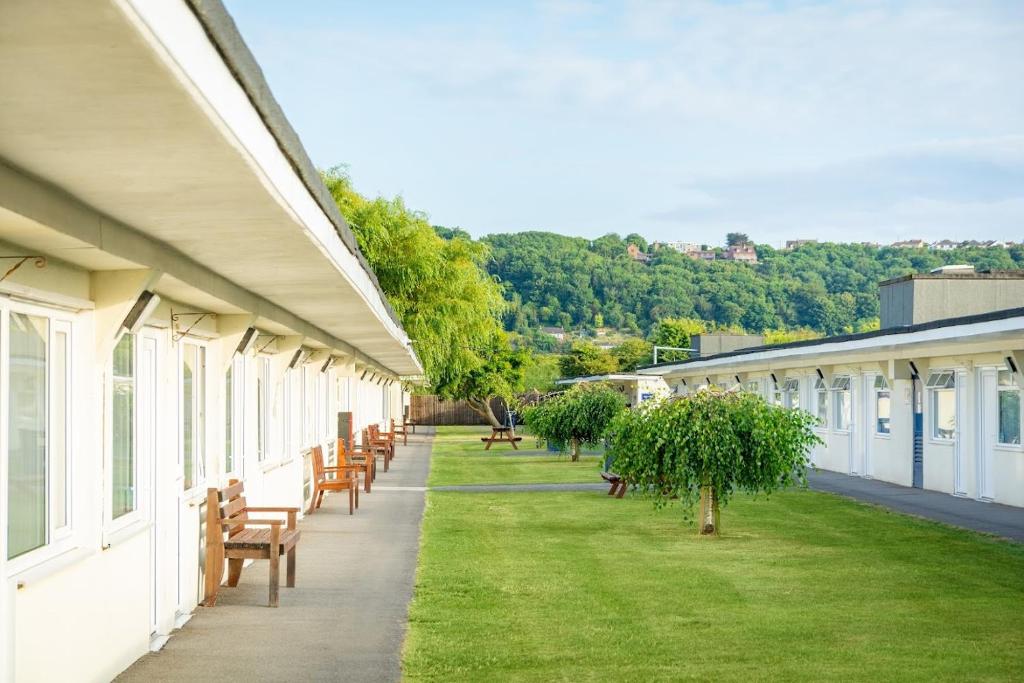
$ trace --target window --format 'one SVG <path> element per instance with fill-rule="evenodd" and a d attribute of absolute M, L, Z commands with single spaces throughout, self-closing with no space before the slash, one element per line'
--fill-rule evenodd
<path fill-rule="evenodd" d="M 891 416 L 891 397 L 889 387 L 885 376 L 877 375 L 874 381 L 876 434 L 891 434 L 890 414 Z"/>
<path fill-rule="evenodd" d="M 224 470 L 225 474 L 236 472 L 240 473 L 244 467 L 243 459 L 244 455 L 245 391 L 245 356 L 236 356 L 232 360 L 225 374 L 224 412 L 225 442 L 225 455 Z"/>
<path fill-rule="evenodd" d="M 111 519 L 116 519 L 136 509 L 136 469 L 135 446 L 136 366 L 136 337 L 131 334 L 124 334 L 115 347 L 112 360 L 111 439 L 111 462 L 112 484 Z"/>
<path fill-rule="evenodd" d="M 301 366 L 300 370 L 302 379 L 302 394 L 301 413 L 303 424 L 303 441 L 299 448 L 306 449 L 319 442 L 316 435 L 316 378 L 312 376 L 309 366 Z"/>
<path fill-rule="evenodd" d="M 926 384 L 926 388 L 930 393 L 930 407 L 932 431 L 932 437 L 936 439 L 954 439 L 956 427 L 955 373 L 951 371 L 942 371 L 929 374 Z"/>
<path fill-rule="evenodd" d="M 224 472 L 229 473 L 233 471 L 234 467 L 234 390 L 233 386 L 234 364 L 232 361 L 227 370 L 225 376 L 225 392 L 224 390 L 225 402 L 224 410 L 225 418 L 225 459 Z"/>
<path fill-rule="evenodd" d="M 782 386 L 783 398 L 783 405 L 788 408 L 800 408 L 799 391 L 799 380 L 795 378 L 785 378 Z"/>
<path fill-rule="evenodd" d="M 742 384 L 742 389 L 747 392 L 751 393 L 760 394 L 760 384 L 759 380 L 750 380 Z"/>
<path fill-rule="evenodd" d="M 7 557 L 11 559 L 47 545 L 70 526 L 69 465 L 68 430 L 70 411 L 70 323 L 55 321 L 43 316 L 11 311 L 9 315 L 8 374 L 8 468 L 7 501 L 8 506 Z"/>
<path fill-rule="evenodd" d="M 264 357 L 258 357 L 256 367 L 257 380 L 256 387 L 257 415 L 257 460 L 261 462 L 267 458 L 269 444 L 268 433 L 270 404 L 269 397 L 269 360 Z"/>
<path fill-rule="evenodd" d="M 999 370 L 998 375 L 997 387 L 998 391 L 998 440 L 1000 444 L 1017 445 L 1021 444 L 1021 410 L 1020 391 L 1015 381 L 1012 373 L 1008 370 Z"/>
<path fill-rule="evenodd" d="M 815 380 L 816 404 L 816 415 L 820 422 L 820 427 L 824 428 L 828 426 L 828 389 L 824 381 L 820 377 Z"/>
<path fill-rule="evenodd" d="M 849 376 L 835 376 L 832 381 L 831 387 L 834 397 L 834 429 L 839 430 L 849 430 L 851 422 L 851 396 L 850 389 L 851 381 Z"/>
<path fill-rule="evenodd" d="M 181 375 L 182 405 L 182 431 L 184 486 L 186 490 L 193 488 L 205 480 L 205 355 L 206 349 L 196 344 L 184 343 L 182 347 L 182 371 Z"/>

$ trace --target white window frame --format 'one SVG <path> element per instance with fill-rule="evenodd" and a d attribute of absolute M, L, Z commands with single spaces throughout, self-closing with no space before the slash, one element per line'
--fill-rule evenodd
<path fill-rule="evenodd" d="M 76 548 L 78 544 L 81 525 L 75 510 L 76 499 L 73 494 L 79 470 L 74 456 L 76 415 L 74 410 L 76 385 L 75 314 L 57 309 L 6 300 L 0 300 L 0 393 L 0 460 L 0 507 L 0 562 L 8 578 L 43 565 Z M 51 358 L 56 331 L 67 333 L 67 345 L 65 352 L 66 391 L 65 396 L 65 507 L 67 521 L 62 527 L 54 527 L 52 502 L 55 491 L 51 476 L 52 468 L 49 437 L 47 441 L 45 494 L 46 498 L 46 543 L 11 559 L 7 559 L 8 527 L 10 511 L 8 507 L 9 435 L 10 318 L 12 312 L 48 319 L 46 372 L 47 398 L 47 436 L 52 432 L 54 411 L 52 406 L 54 381 Z"/>
<path fill-rule="evenodd" d="M 208 438 L 210 423 L 209 363 L 210 359 L 209 345 L 206 340 L 193 337 L 184 337 L 178 341 L 176 376 L 176 391 L 178 399 L 178 419 L 177 423 L 178 441 L 178 472 L 184 482 L 185 453 L 184 448 L 184 381 L 183 376 L 186 345 L 193 345 L 203 350 L 197 357 L 202 357 L 202 381 L 200 385 L 202 393 L 202 401 L 204 412 L 201 431 L 197 434 L 202 444 L 201 456 L 193 462 L 198 471 L 194 476 L 193 487 L 184 490 L 185 497 L 190 498 L 203 489 L 209 479 L 208 463 L 209 457 Z M 195 432 L 193 438 L 193 445 L 197 444 Z"/>
<path fill-rule="evenodd" d="M 887 379 L 884 375 L 876 375 L 873 381 L 873 386 L 872 393 L 874 401 L 872 415 L 874 424 L 872 430 L 874 437 L 887 439 L 891 438 L 892 424 L 892 404 L 893 398 L 892 389 Z M 880 394 L 884 392 L 888 394 L 889 406 L 889 418 L 888 425 L 889 431 L 884 432 L 879 430 L 879 406 Z"/>
<path fill-rule="evenodd" d="M 1019 379 L 1013 371 L 1008 368 L 1004 367 L 996 370 L 996 400 L 994 406 L 996 413 L 996 432 L 995 447 L 1004 450 L 1020 451 L 1024 446 L 1024 392 L 1018 383 Z M 1019 422 L 1018 433 L 1021 443 L 1007 443 L 1000 441 L 1000 432 L 999 419 L 1001 415 L 999 406 L 1000 392 L 1018 392 L 1019 401 L 1018 418 Z M 1010 384 L 1005 386 L 999 384 L 999 375 L 1004 372 L 1009 374 Z"/>
<path fill-rule="evenodd" d="M 231 444 L 232 448 L 231 459 L 232 469 L 227 469 L 226 464 L 227 453 L 225 447 L 224 478 L 244 478 L 245 465 L 244 460 L 245 450 L 244 446 L 246 431 L 246 412 L 245 407 L 247 358 L 243 355 L 234 353 L 229 365 L 232 375 L 232 389 L 230 398 L 225 396 L 225 409 L 231 409 Z"/>
<path fill-rule="evenodd" d="M 830 405 L 832 413 L 832 428 L 834 432 L 841 433 L 851 432 L 853 421 L 852 393 L 851 389 L 852 381 L 850 375 L 834 375 L 830 387 L 831 400 Z M 848 414 L 842 415 L 841 406 L 844 399 Z"/>
<path fill-rule="evenodd" d="M 254 372 L 257 379 L 254 383 L 255 415 L 256 421 L 254 431 L 256 442 L 254 450 L 256 454 L 257 462 L 261 465 L 279 460 L 279 457 L 272 457 L 272 450 L 270 440 L 271 433 L 270 426 L 272 413 L 271 404 L 272 393 L 271 388 L 270 372 L 271 358 L 265 355 L 257 355 Z"/>
<path fill-rule="evenodd" d="M 791 409 L 795 408 L 800 409 L 800 393 L 799 378 L 791 377 L 784 377 L 781 390 L 783 399 L 782 405 L 787 408 Z"/>
<path fill-rule="evenodd" d="M 818 419 L 820 424 L 816 425 L 816 429 L 823 431 L 828 430 L 830 424 L 829 415 L 830 410 L 829 391 L 828 387 L 821 377 L 816 377 L 812 389 L 814 401 L 814 416 Z M 824 407 L 824 415 L 822 415 L 822 406 L 821 399 L 824 394 L 825 399 Z"/>
<path fill-rule="evenodd" d="M 937 369 L 931 371 L 926 379 L 925 388 L 928 397 L 927 401 L 928 421 L 927 430 L 929 441 L 937 443 L 950 444 L 955 442 L 958 428 L 958 421 L 962 417 L 958 414 L 956 380 L 956 371 L 952 369 Z M 951 391 L 953 396 L 953 435 L 949 437 L 939 436 L 937 427 L 936 394 L 940 391 Z"/>

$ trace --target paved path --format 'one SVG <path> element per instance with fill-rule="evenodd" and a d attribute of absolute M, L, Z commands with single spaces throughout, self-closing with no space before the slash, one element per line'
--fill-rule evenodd
<path fill-rule="evenodd" d="M 905 513 L 964 528 L 997 535 L 1024 543 L 1024 509 L 956 497 L 945 493 L 905 487 L 876 480 L 872 480 L 821 470 L 807 474 L 811 489 L 829 492 L 880 505 Z"/>
<path fill-rule="evenodd" d="M 400 654 L 406 626 L 408 604 L 412 594 L 432 436 L 422 427 L 398 453 L 389 472 L 380 471 L 372 493 L 361 497 L 359 510 L 351 518 L 347 513 L 347 499 L 340 495 L 328 497 L 319 511 L 300 523 L 302 538 L 298 547 L 297 588 L 282 588 L 279 609 L 266 608 L 267 564 L 259 562 L 244 571 L 238 589 L 222 589 L 215 609 L 198 608 L 193 618 L 172 636 L 162 651 L 143 657 L 119 677 L 119 681 L 326 681 L 396 681 L 400 679 Z"/>

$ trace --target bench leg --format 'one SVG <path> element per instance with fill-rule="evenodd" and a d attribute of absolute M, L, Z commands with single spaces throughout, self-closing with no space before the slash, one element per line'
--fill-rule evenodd
<path fill-rule="evenodd" d="M 237 587 L 244 563 L 244 559 L 238 558 L 230 558 L 228 561 L 229 566 L 228 581 L 227 583 L 229 587 Z"/>
<path fill-rule="evenodd" d="M 612 496 L 616 494 L 619 485 L 618 482 L 612 482 L 608 491 L 607 495 Z"/>
<path fill-rule="evenodd" d="M 365 493 L 369 494 L 371 491 L 372 473 L 371 475 L 372 466 L 368 464 L 364 470 L 364 487 Z"/>
<path fill-rule="evenodd" d="M 319 509 L 321 507 L 325 492 L 323 489 L 321 489 L 318 496 L 316 500 L 316 509 Z"/>
<path fill-rule="evenodd" d="M 295 587 L 296 567 L 296 547 L 294 546 L 287 552 L 287 568 L 286 583 L 287 587 Z"/>
<path fill-rule="evenodd" d="M 358 477 L 352 484 L 351 488 L 354 492 L 355 504 L 357 510 L 359 506 L 359 494 Z"/>
<path fill-rule="evenodd" d="M 306 514 L 311 514 L 314 512 L 316 505 L 316 501 L 319 490 L 318 486 L 314 481 L 314 487 L 309 507 Z"/>
<path fill-rule="evenodd" d="M 627 486 L 626 482 L 621 482 L 619 490 L 615 498 L 623 498 L 627 490 Z"/>
<path fill-rule="evenodd" d="M 510 438 L 510 442 L 514 450 L 518 450 L 518 447 L 514 437 L 511 440 Z"/>
<path fill-rule="evenodd" d="M 279 607 L 280 560 L 279 552 L 275 552 L 271 551 L 269 559 L 270 566 L 269 571 L 269 607 Z"/>
<path fill-rule="evenodd" d="M 350 515 L 354 514 L 354 490 L 351 486 L 348 490 L 349 498 Z"/>

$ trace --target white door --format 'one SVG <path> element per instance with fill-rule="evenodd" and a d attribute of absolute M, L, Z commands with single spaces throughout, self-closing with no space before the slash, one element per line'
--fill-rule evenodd
<path fill-rule="evenodd" d="M 178 392 L 179 461 L 177 490 L 178 498 L 178 574 L 177 607 L 179 614 L 190 612 L 194 604 L 201 598 L 200 593 L 203 587 L 201 572 L 203 563 L 200 520 L 202 487 L 205 481 L 206 448 L 206 348 L 204 344 L 191 340 L 182 340 L 179 344 L 179 358 L 177 384 Z"/>
<path fill-rule="evenodd" d="M 978 399 L 978 441 L 976 463 L 978 498 L 990 499 L 994 496 L 992 475 L 994 450 L 998 437 L 998 377 L 996 369 L 983 369 L 978 371 L 979 389 L 977 393 Z"/>
<path fill-rule="evenodd" d="M 150 540 L 151 584 L 150 625 L 152 634 L 157 634 L 161 604 L 160 594 L 161 578 L 160 573 L 165 559 L 160 551 L 161 523 L 159 512 L 160 503 L 157 455 L 157 432 L 158 348 L 159 342 L 155 332 L 145 330 L 139 337 L 138 359 L 137 406 L 136 419 L 138 458 L 147 466 L 142 471 L 149 473 L 141 482 L 146 489 L 141 499 L 148 501 L 148 513 L 151 526 Z"/>

